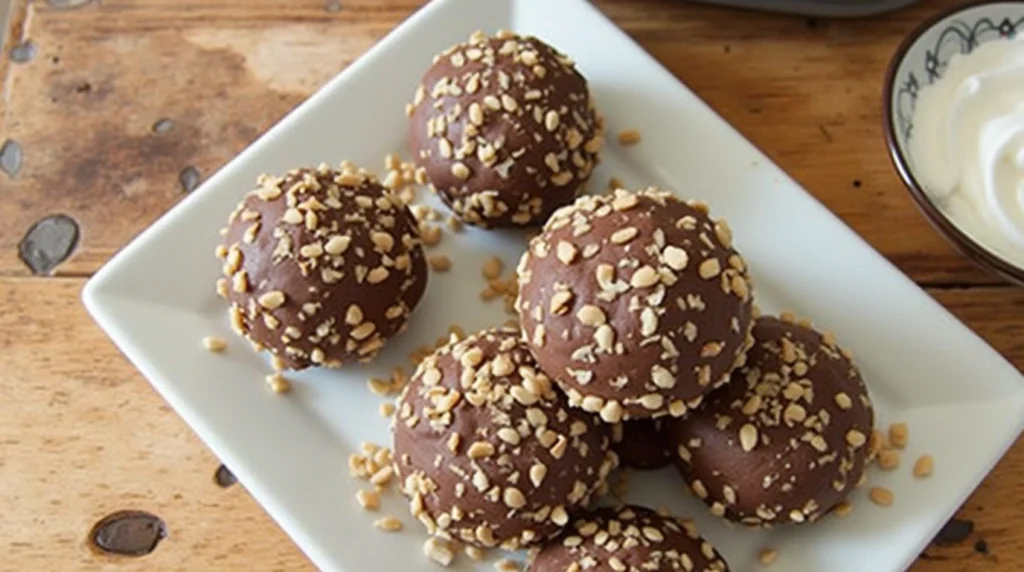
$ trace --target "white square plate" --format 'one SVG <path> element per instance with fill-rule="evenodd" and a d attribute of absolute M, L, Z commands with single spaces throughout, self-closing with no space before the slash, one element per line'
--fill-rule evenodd
<path fill-rule="evenodd" d="M 431 569 L 420 548 L 425 535 L 394 492 L 382 512 L 400 515 L 409 527 L 402 534 L 385 534 L 370 527 L 374 516 L 359 509 L 353 496 L 361 484 L 347 475 L 347 457 L 365 440 L 389 443 L 386 422 L 377 415 L 380 398 L 368 392 L 365 380 L 407 363 L 406 355 L 457 323 L 470 330 L 505 321 L 501 304 L 479 302 L 481 261 L 497 252 L 512 269 L 525 243 L 515 233 L 472 230 L 446 235 L 439 249 L 455 260 L 452 272 L 434 275 L 408 332 L 393 342 L 375 365 L 299 374 L 294 392 L 284 397 L 271 394 L 262 382 L 269 365 L 229 331 L 224 305 L 212 288 L 220 268 L 212 253 L 225 217 L 262 172 L 280 173 L 296 166 L 349 159 L 367 167 L 380 165 L 385 154 L 402 151 L 406 124 L 403 110 L 432 54 L 478 30 L 509 29 L 538 36 L 574 57 L 592 86 L 611 133 L 630 127 L 642 131 L 644 142 L 626 149 L 611 143 L 592 185 L 601 188 L 612 174 L 632 186 L 656 184 L 706 201 L 735 228 L 736 243 L 752 266 L 759 302 L 766 311 L 792 310 L 833 331 L 858 358 L 878 408 L 881 424 L 904 419 L 913 430 L 907 461 L 925 452 L 935 455 L 937 472 L 929 480 L 915 481 L 906 469 L 870 478 L 895 492 L 895 508 L 875 507 L 857 492 L 853 515 L 805 527 L 756 532 L 727 526 L 712 518 L 698 502 L 681 494 L 682 483 L 671 470 L 634 477 L 633 500 L 697 517 L 702 531 L 721 549 L 735 571 L 753 570 L 760 546 L 775 546 L 781 556 L 776 568 L 790 572 L 884 572 L 905 569 L 1016 438 L 1024 418 L 1024 385 L 1018 371 L 855 235 L 585 0 L 438 0 L 420 10 L 118 254 L 87 285 L 83 297 L 90 312 L 118 346 L 321 569 L 346 571 Z M 225 356 L 206 352 L 199 341 L 210 334 L 233 340 Z M 463 558 L 457 568 L 470 569 L 474 564 Z"/>

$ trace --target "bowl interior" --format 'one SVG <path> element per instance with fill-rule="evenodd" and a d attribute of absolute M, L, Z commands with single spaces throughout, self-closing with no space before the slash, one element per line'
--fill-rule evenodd
<path fill-rule="evenodd" d="M 911 42 L 896 65 L 892 75 L 889 107 L 892 144 L 902 160 L 901 171 L 919 204 L 934 224 L 963 252 L 1017 282 L 1024 281 L 1024 253 L 996 231 L 990 229 L 968 202 L 955 193 L 947 200 L 936 200 L 920 182 L 910 144 L 914 134 L 914 112 L 920 90 L 942 78 L 954 54 L 969 53 L 982 43 L 1014 39 L 1024 32 L 1024 2 L 983 2 L 963 8 L 933 23 Z"/>

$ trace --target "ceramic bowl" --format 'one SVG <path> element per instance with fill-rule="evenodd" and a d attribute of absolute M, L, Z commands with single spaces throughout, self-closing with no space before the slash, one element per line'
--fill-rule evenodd
<path fill-rule="evenodd" d="M 968 53 L 985 42 L 1005 41 L 1024 33 L 1024 1 L 981 1 L 958 6 L 931 17 L 910 33 L 896 51 L 888 67 L 883 94 L 883 128 L 892 162 L 918 207 L 934 228 L 958 250 L 980 266 L 1013 283 L 1024 286 L 1024 253 L 993 237 L 975 230 L 984 226 L 973 211 L 934 199 L 921 182 L 910 148 L 910 142 L 914 134 L 914 110 L 920 90 L 942 78 L 951 58 L 958 53 Z"/>

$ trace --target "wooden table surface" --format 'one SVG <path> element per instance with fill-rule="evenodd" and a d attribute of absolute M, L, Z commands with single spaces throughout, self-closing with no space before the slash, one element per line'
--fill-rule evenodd
<path fill-rule="evenodd" d="M 192 166 L 204 179 L 417 8 L 420 0 L 149 0 L 15 0 L 2 64 L 3 94 L 0 137 L 19 143 L 24 159 L 15 177 L 0 173 L 0 485 L 0 570 L 297 570 L 311 567 L 294 545 L 239 486 L 220 488 L 213 478 L 219 463 L 87 317 L 78 297 L 85 280 L 119 248 L 183 196 L 181 174 Z M 880 84 L 888 59 L 903 35 L 925 16 L 954 2 L 932 0 L 886 17 L 857 21 L 830 21 L 728 10 L 669 0 L 599 0 L 598 6 L 855 230 L 1014 363 L 1024 367 L 1024 290 L 1004 285 L 951 250 L 918 214 L 889 164 L 880 128 Z M 930 547 L 913 568 L 917 572 L 1024 570 L 1024 444 L 1017 444 L 965 505 L 958 517 L 974 524 L 973 532 L 952 545 Z M 99 518 L 120 509 L 142 509 L 163 517 L 171 533 L 150 556 L 134 559 L 100 558 L 86 547 L 88 531 Z M 75 253 L 50 276 L 35 275 L 19 256 L 19 244 L 35 221 L 60 213 L 75 219 L 82 235 Z M 16 46 L 18 55 L 34 54 L 26 63 L 7 57 Z"/>

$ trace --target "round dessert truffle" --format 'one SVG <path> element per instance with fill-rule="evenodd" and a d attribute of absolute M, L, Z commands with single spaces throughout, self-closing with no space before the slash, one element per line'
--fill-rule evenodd
<path fill-rule="evenodd" d="M 664 428 L 664 419 L 639 419 L 615 424 L 612 431 L 613 448 L 618 456 L 620 466 L 628 468 L 643 470 L 652 470 L 662 468 L 672 463 L 672 456 Z"/>
<path fill-rule="evenodd" d="M 409 140 L 416 161 L 440 196 L 463 221 L 483 227 L 523 226 L 542 223 L 553 210 L 572 201 L 589 178 L 604 142 L 602 124 L 584 78 L 571 60 L 539 39 L 504 32 L 490 38 L 478 31 L 467 43 L 456 44 L 435 57 L 406 111 L 411 116 Z"/>
<path fill-rule="evenodd" d="M 231 325 L 236 332 L 252 341 L 257 350 L 269 349 L 279 369 L 301 369 L 314 366 L 338 367 L 345 363 L 369 361 L 377 355 L 388 339 L 405 328 L 410 314 L 423 295 L 427 280 L 427 268 L 416 224 L 409 210 L 369 174 L 346 163 L 340 170 L 323 165 L 315 169 L 303 168 L 288 172 L 284 177 L 261 176 L 256 189 L 249 192 L 230 216 L 218 254 L 223 261 L 223 277 L 218 283 L 218 292 L 229 301 Z"/>
<path fill-rule="evenodd" d="M 731 233 L 725 222 L 712 219 L 704 202 L 680 200 L 667 191 L 650 188 L 637 192 L 618 190 L 612 195 L 579 197 L 574 203 L 555 212 L 520 260 L 518 310 L 524 333 L 541 368 L 566 390 L 570 404 L 597 413 L 607 422 L 670 415 L 678 418 L 696 406 L 707 392 L 728 380 L 729 373 L 741 363 L 752 341 L 750 337 L 754 309 L 746 263 L 733 247 Z"/>
<path fill-rule="evenodd" d="M 537 543 L 556 534 L 569 520 L 569 514 L 586 506 L 618 462 L 610 447 L 609 428 L 593 415 L 567 407 L 547 376 L 539 371 L 516 330 L 504 328 L 484 331 L 442 347 L 422 362 L 398 400 L 392 424 L 395 466 L 403 492 L 410 500 L 412 514 L 424 523 L 430 533 L 481 547 L 499 546 L 512 550 Z"/>
<path fill-rule="evenodd" d="M 670 516 L 664 516 L 647 508 L 629 505 L 619 508 L 602 508 L 577 518 L 558 538 L 544 546 L 532 556 L 527 572 L 626 572 L 660 571 L 715 572 L 729 572 L 729 567 L 713 546 L 700 536 L 692 522 Z"/>
<path fill-rule="evenodd" d="M 681 470 L 696 495 L 710 505 L 712 513 L 749 525 L 813 522 L 836 506 L 862 481 L 869 452 L 868 440 L 875 420 L 869 395 L 850 354 L 839 348 L 832 334 L 819 334 L 806 322 L 797 323 L 787 314 L 784 318 L 760 317 L 754 327 L 755 344 L 748 354 L 747 364 L 734 373 L 730 384 L 710 395 L 703 406 L 685 419 L 672 421 L 667 429 Z"/>

